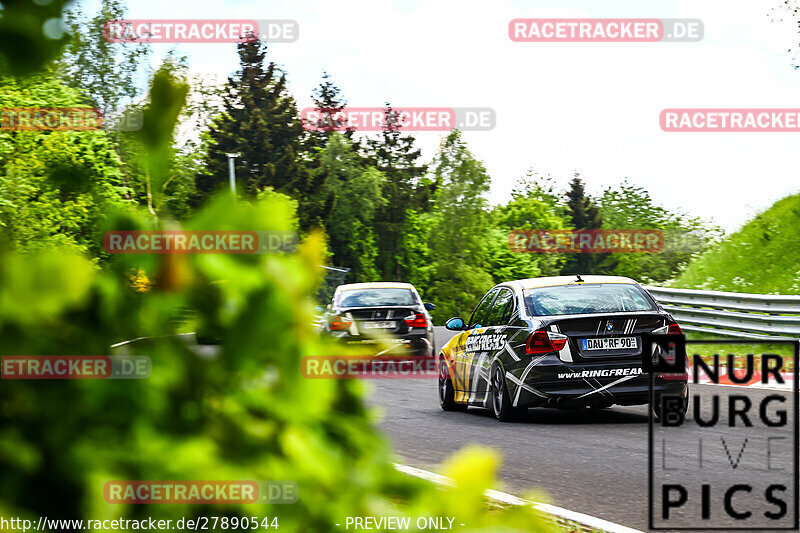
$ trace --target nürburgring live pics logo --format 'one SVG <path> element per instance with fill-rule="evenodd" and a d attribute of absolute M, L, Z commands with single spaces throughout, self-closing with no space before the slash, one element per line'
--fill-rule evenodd
<path fill-rule="evenodd" d="M 772 354 L 728 354 L 722 366 L 718 353 L 711 363 L 694 354 L 691 367 L 689 412 L 683 415 L 685 398 L 675 395 L 661 395 L 659 421 L 650 409 L 648 453 L 649 528 L 653 530 L 747 530 L 798 530 L 798 360 L 800 345 L 796 340 L 770 340 L 768 344 L 794 347 L 793 379 L 784 371 L 790 358 Z M 721 345 L 757 345 L 766 343 L 749 340 L 685 341 L 683 337 L 661 335 L 646 339 L 642 366 L 650 375 L 650 403 L 652 407 L 662 384 L 656 378 L 685 373 L 686 367 L 686 344 Z M 719 384 L 758 384 L 759 388 L 724 387 Z M 714 385 L 699 385 L 702 375 Z"/>

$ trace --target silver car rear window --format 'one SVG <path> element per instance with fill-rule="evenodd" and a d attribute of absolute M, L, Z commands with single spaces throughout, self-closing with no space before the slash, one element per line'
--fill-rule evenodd
<path fill-rule="evenodd" d="M 338 298 L 338 306 L 343 308 L 356 307 L 404 306 L 414 305 L 417 303 L 412 291 L 408 289 L 396 288 L 371 288 L 367 289 L 360 289 L 346 290 L 341 292 Z"/>

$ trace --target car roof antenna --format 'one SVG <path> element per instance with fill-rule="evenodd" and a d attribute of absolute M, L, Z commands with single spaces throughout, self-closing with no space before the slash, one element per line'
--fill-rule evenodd
<path fill-rule="evenodd" d="M 574 281 L 578 282 L 582 282 L 584 281 L 579 274 L 576 274 L 576 280 Z"/>

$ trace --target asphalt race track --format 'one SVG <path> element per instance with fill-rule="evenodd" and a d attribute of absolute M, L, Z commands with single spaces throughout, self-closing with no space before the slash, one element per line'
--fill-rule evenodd
<path fill-rule="evenodd" d="M 376 391 L 370 396 L 370 403 L 382 411 L 381 426 L 393 441 L 396 452 L 405 464 L 434 471 L 452 451 L 473 443 L 493 447 L 502 451 L 505 459 L 500 475 L 502 485 L 495 488 L 523 497 L 533 489 L 541 489 L 549 495 L 550 503 L 645 531 L 648 526 L 648 406 L 619 407 L 603 410 L 568 411 L 542 408 L 530 409 L 524 419 L 515 423 L 499 423 L 488 411 L 472 408 L 466 413 L 445 413 L 438 407 L 436 379 L 385 379 L 372 381 Z M 721 419 L 727 421 L 712 428 L 703 428 L 702 436 L 708 444 L 702 470 L 697 463 L 697 436 L 701 430 L 693 422 L 675 431 L 685 431 L 687 446 L 668 459 L 672 466 L 679 468 L 680 480 L 694 491 L 689 499 L 696 502 L 700 484 L 706 481 L 714 486 L 727 487 L 734 472 L 720 447 L 720 440 L 726 439 L 733 461 L 738 457 L 746 431 L 740 427 L 728 427 L 726 414 Z M 770 482 L 774 473 L 767 470 L 763 450 L 753 444 L 740 455 L 739 474 L 745 469 L 752 470 L 753 485 Z M 692 385 L 698 388 L 712 387 L 721 394 L 745 394 L 754 402 L 756 419 L 759 400 L 775 391 L 735 387 Z M 789 423 L 769 434 L 783 436 L 791 444 L 794 425 L 790 395 L 786 395 Z M 443 328 L 436 327 L 437 350 L 453 335 Z M 715 512 L 723 507 L 714 502 Z M 786 502 L 794 502 L 790 494 Z"/>

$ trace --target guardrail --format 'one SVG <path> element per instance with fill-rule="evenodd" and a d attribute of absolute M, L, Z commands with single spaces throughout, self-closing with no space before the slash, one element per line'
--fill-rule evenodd
<path fill-rule="evenodd" d="M 800 296 L 786 295 L 769 295 L 667 288 L 662 287 L 646 286 L 646 288 L 666 311 L 670 312 L 683 330 L 748 339 L 761 340 L 772 338 L 800 338 Z"/>

